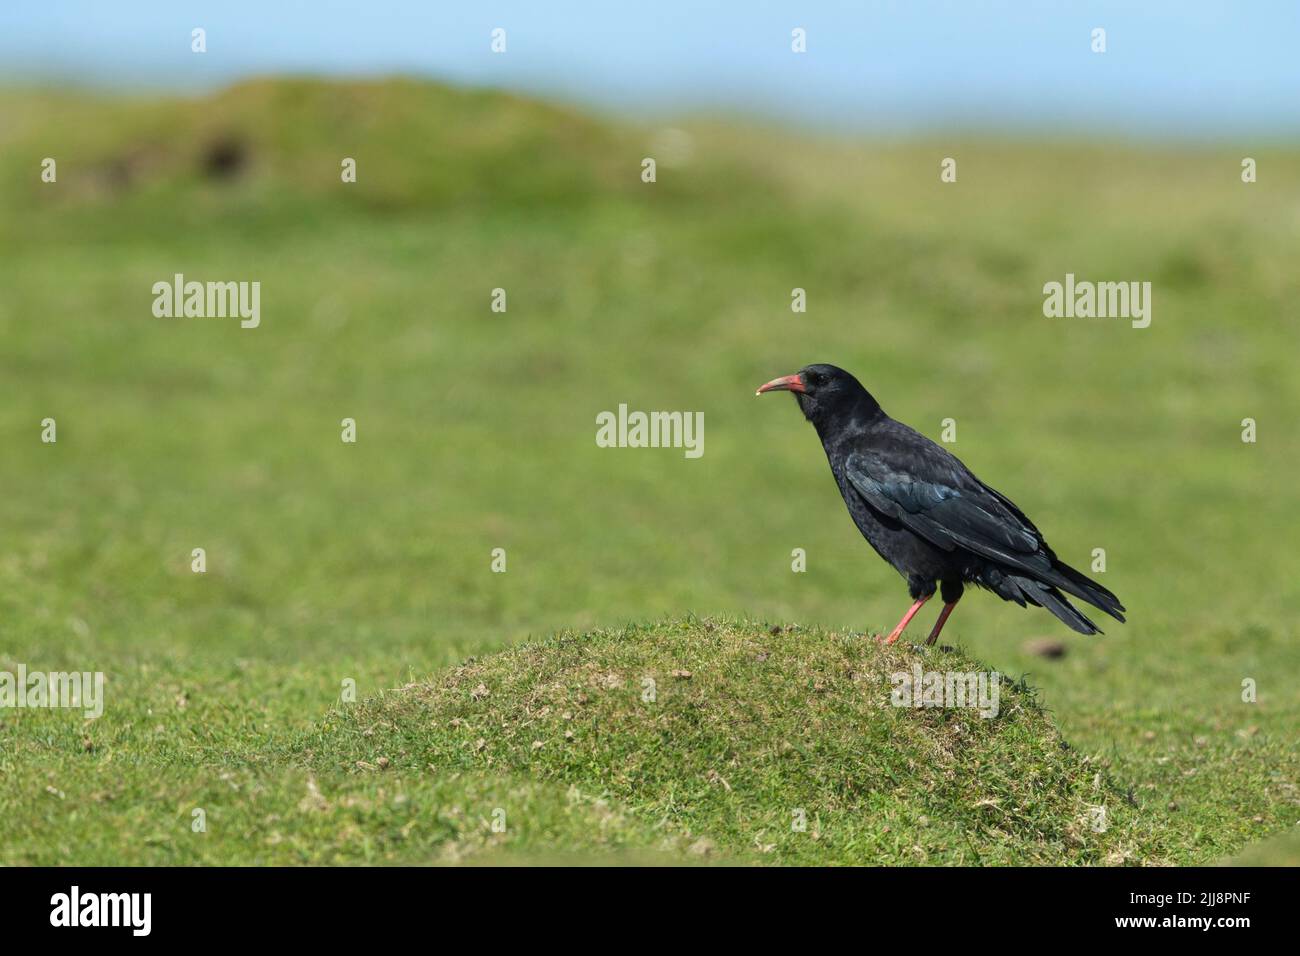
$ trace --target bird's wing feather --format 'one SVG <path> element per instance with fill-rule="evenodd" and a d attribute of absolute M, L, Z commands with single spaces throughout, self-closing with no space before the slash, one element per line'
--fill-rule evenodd
<path fill-rule="evenodd" d="M 1035 574 L 1052 574 L 1051 558 L 1043 552 L 1043 540 L 1033 525 L 1010 510 L 954 459 L 936 447 L 932 450 L 907 447 L 907 462 L 901 461 L 899 451 L 886 446 L 852 452 L 845 461 L 845 473 L 850 484 L 871 507 L 894 519 L 938 547 L 951 551 L 959 547 Z"/>
<path fill-rule="evenodd" d="M 905 425 L 891 420 L 872 434 L 870 445 L 860 445 L 843 458 L 846 481 L 870 508 L 895 520 L 935 546 L 951 552 L 959 548 L 1003 566 L 1003 570 L 1018 573 L 1091 603 L 1122 622 L 1123 606 L 1112 592 L 1060 562 L 1037 528 L 1012 501 L 979 480 L 955 456 Z"/>

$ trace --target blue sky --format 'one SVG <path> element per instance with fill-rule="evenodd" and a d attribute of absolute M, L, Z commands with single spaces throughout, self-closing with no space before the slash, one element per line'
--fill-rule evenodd
<path fill-rule="evenodd" d="M 62 82 L 183 91 L 203 91 L 244 76 L 287 72 L 341 75 L 418 74 L 462 84 L 504 87 L 636 115 L 734 111 L 850 131 L 909 131 L 942 128 L 1061 131 L 1098 135 L 1300 139 L 1300 0 L 1073 2 L 1069 0 L 861 0 L 857 2 L 575 2 L 463 0 L 220 0 L 214 3 L 179 0 L 1 0 L 0 5 L 0 82 Z M 208 53 L 190 53 L 190 30 L 197 25 L 207 29 Z M 494 26 L 506 29 L 508 53 L 492 55 L 489 35 Z M 808 53 L 790 53 L 790 30 L 807 29 Z M 1107 30 L 1107 53 L 1090 52 L 1092 28 Z"/>

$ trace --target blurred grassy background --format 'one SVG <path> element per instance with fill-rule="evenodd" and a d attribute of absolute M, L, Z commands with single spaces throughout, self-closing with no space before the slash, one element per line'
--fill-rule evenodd
<path fill-rule="evenodd" d="M 565 627 L 610 626 L 693 610 L 868 630 L 890 627 L 907 604 L 904 588 L 848 521 L 814 434 L 788 400 L 754 400 L 756 384 L 817 360 L 851 369 L 892 414 L 937 439 L 942 418 L 958 420 L 957 455 L 1031 514 L 1064 559 L 1086 570 L 1093 547 L 1108 551 L 1106 583 L 1130 608 L 1130 623 L 1090 641 L 984 594 L 967 600 L 944 634 L 1005 673 L 1028 672 L 1070 742 L 1101 759 L 1144 810 L 1163 859 L 1204 863 L 1296 823 L 1300 661 L 1295 638 L 1300 520 L 1294 504 L 1300 152 L 1284 147 L 1162 148 L 1074 142 L 849 142 L 699 121 L 682 134 L 613 125 L 524 99 L 401 81 L 349 84 L 280 80 L 242 84 L 208 100 L 158 101 L 26 92 L 0 95 L 0 418 L 7 490 L 0 503 L 0 666 L 107 671 L 108 714 L 90 726 L 65 713 L 0 712 L 1 827 L 6 861 L 78 860 L 88 824 L 105 831 L 101 860 L 247 859 L 240 840 L 200 852 L 168 846 L 173 823 L 187 833 L 190 790 L 220 772 L 273 772 L 354 677 L 364 697 L 455 660 Z M 243 331 L 233 319 L 155 319 L 150 286 L 179 272 L 190 279 L 261 281 L 262 327 Z M 704 411 L 705 455 L 596 448 L 595 415 L 618 407 Z M 1154 322 L 1043 318 L 1041 286 L 1070 272 L 1082 279 L 1152 281 Z M 1064 640 L 1066 656 L 1046 661 L 1024 645 L 1044 635 Z M 659 156 L 658 183 L 640 182 L 642 157 Z M 1239 181 L 1243 154 L 1259 161 L 1259 183 Z M 942 157 L 958 159 L 958 183 L 939 183 Z M 58 444 L 41 444 L 39 422 L 57 418 Z M 208 574 L 188 570 L 193 547 L 207 548 Z M 794 286 L 808 289 L 808 314 L 789 311 Z M 494 547 L 508 550 L 508 573 L 488 572 Z M 342 418 L 357 419 L 358 444 L 339 441 Z M 341 158 L 357 159 L 358 182 L 340 183 Z M 45 156 L 58 160 L 58 184 L 38 179 Z M 808 573 L 790 573 L 793 547 L 807 549 Z M 1258 703 L 1240 702 L 1241 680 L 1259 681 Z M 1258 420 L 1258 443 L 1240 441 L 1242 418 Z M 488 310 L 496 286 L 508 290 L 508 313 Z"/>

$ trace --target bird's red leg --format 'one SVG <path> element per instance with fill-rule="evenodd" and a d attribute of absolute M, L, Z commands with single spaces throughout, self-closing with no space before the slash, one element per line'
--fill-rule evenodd
<path fill-rule="evenodd" d="M 956 600 L 945 604 L 926 642 L 927 645 L 932 645 L 936 642 L 943 627 L 950 614 L 957 604 Z"/>
<path fill-rule="evenodd" d="M 885 644 L 892 644 L 896 642 L 912 619 L 922 606 L 933 595 L 923 595 L 921 598 L 917 599 L 890 634 L 884 641 Z"/>

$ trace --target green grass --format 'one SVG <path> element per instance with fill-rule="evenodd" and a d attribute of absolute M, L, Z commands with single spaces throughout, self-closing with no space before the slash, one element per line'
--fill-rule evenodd
<path fill-rule="evenodd" d="M 639 161 L 657 151 L 657 130 L 625 128 L 516 98 L 404 82 L 346 85 L 268 80 L 203 101 L 100 100 L 63 94 L 0 93 L 0 425 L 6 493 L 0 499 L 0 668 L 105 670 L 109 681 L 105 717 L 0 710 L 0 862 L 537 859 L 608 851 L 688 861 L 699 838 L 735 859 L 1210 863 L 1296 825 L 1300 672 L 1297 633 L 1300 521 L 1287 477 L 1297 471 L 1295 315 L 1300 151 L 1257 144 L 1197 149 L 1026 142 L 849 143 L 695 123 L 693 157 L 642 184 Z M 676 805 L 613 778 L 614 765 L 571 768 L 547 747 L 482 767 L 423 720 L 454 706 L 425 687 L 451 687 L 459 664 L 552 633 L 612 629 L 684 614 L 800 622 L 810 657 L 783 650 L 788 668 L 825 666 L 851 651 L 824 633 L 888 629 L 907 604 L 904 587 L 850 525 L 813 434 L 788 401 L 752 399 L 755 385 L 814 360 L 854 370 L 890 412 L 937 439 L 942 418 L 958 420 L 957 454 L 1033 516 L 1064 559 L 1087 569 L 1093 547 L 1107 549 L 1105 583 L 1126 601 L 1131 621 L 1090 640 L 1067 633 L 1051 618 L 972 593 L 944 632 L 965 654 L 1030 682 L 1052 717 L 987 726 L 989 751 L 1029 760 L 1059 733 L 1130 807 L 1100 845 L 1068 845 L 1078 780 L 1067 765 L 1051 765 L 1065 788 L 1002 849 L 987 846 L 950 787 L 924 832 L 903 809 L 908 787 L 922 806 L 937 735 L 909 741 L 917 764 L 886 787 L 874 773 L 905 752 L 847 756 L 848 738 L 827 737 L 825 779 L 854 766 L 861 800 L 899 814 L 894 846 L 854 803 L 832 801 L 816 844 L 785 832 L 766 855 L 749 838 L 790 812 L 790 799 L 836 796 L 741 767 L 747 788 L 723 799 L 696 780 L 704 755 L 686 749 L 655 773 L 693 799 Z M 151 316 L 151 284 L 173 275 L 262 282 L 262 327 Z M 1043 318 L 1041 285 L 1065 276 L 1153 281 L 1154 324 Z M 705 455 L 595 447 L 595 415 L 618 406 L 705 412 Z M 572 640 L 492 659 L 572 675 Z M 235 177 L 208 176 L 203 159 L 214 142 L 238 142 L 247 161 Z M 514 714 L 535 690 L 525 683 L 480 703 Z M 1064 658 L 1041 659 L 1026 644 L 1047 635 L 1065 642 Z M 482 827 L 500 800 L 516 808 L 504 835 Z M 387 746 L 391 772 L 358 772 L 354 762 Z M 762 704 L 753 684 L 722 682 L 740 707 Z M 623 667 L 661 666 L 653 648 L 635 645 Z M 987 782 L 959 760 L 952 772 L 973 793 Z M 1260 182 L 1239 183 L 1240 155 L 1259 160 Z M 301 811 L 312 778 L 331 811 Z M 347 679 L 359 688 L 356 710 L 334 711 Z M 958 184 L 938 183 L 941 157 L 958 158 Z M 359 714 L 397 725 L 356 737 Z M 194 806 L 210 810 L 203 840 L 189 830 Z M 789 312 L 792 287 L 808 289 L 808 314 Z M 43 157 L 58 159 L 58 184 L 38 181 Z M 761 741 L 740 735 L 707 742 L 740 751 Z M 342 157 L 358 159 L 358 183 L 339 182 Z M 509 312 L 489 312 L 492 288 L 507 288 Z M 342 418 L 358 420 L 358 444 L 338 440 Z M 39 442 L 44 417 L 58 419 L 58 444 Z M 207 549 L 208 573 L 189 572 L 193 547 Z M 1239 441 L 1245 416 L 1259 421 L 1258 443 Z M 790 572 L 792 548 L 807 549 L 808 573 Z M 495 547 L 508 550 L 508 573 L 490 573 Z M 1258 702 L 1241 702 L 1242 679 L 1258 681 Z M 591 653 L 622 660 L 598 635 Z M 649 733 L 629 710 L 628 739 Z"/>
<path fill-rule="evenodd" d="M 988 668 L 959 654 L 880 645 L 866 635 L 738 622 L 693 619 L 586 634 L 566 634 L 477 659 L 360 702 L 339 704 L 307 730 L 277 744 L 262 737 L 260 720 L 223 726 L 224 707 L 198 704 L 217 692 L 198 688 L 124 704 L 135 713 L 97 722 L 88 734 L 66 715 L 34 712 L 23 716 L 42 728 L 21 741 L 10 771 L 25 779 L 41 763 L 46 788 L 15 791 L 5 811 L 39 827 L 44 839 L 26 843 L 10 860 L 23 863 L 394 862 L 529 861 L 568 853 L 578 860 L 689 862 L 1046 864 L 1161 861 L 1170 834 L 1151 834 L 1129 799 L 1088 756 L 1071 749 L 1028 687 L 1004 681 L 994 718 L 972 710 L 892 707 L 893 674 L 913 669 L 971 672 Z M 1105 808 L 1105 827 L 1093 827 L 1097 807 Z"/>
<path fill-rule="evenodd" d="M 920 660 L 926 670 L 971 672 L 988 669 L 961 656 L 882 647 L 865 635 L 707 620 L 673 622 L 584 635 L 568 634 L 485 658 L 382 695 L 326 726 L 309 744 L 347 766 L 373 767 L 379 760 L 399 775 L 454 772 L 523 775 L 609 796 L 700 853 L 721 852 L 731 859 L 796 863 L 957 863 L 961 864 L 1118 862 L 1138 855 L 1159 858 L 1160 847 L 1139 845 L 1145 836 L 1131 809 L 1088 758 L 1070 749 L 1026 687 L 1005 686 L 996 717 L 985 718 L 970 710 L 892 707 L 892 674 L 909 671 Z M 1100 834 L 1092 828 L 1094 807 L 1106 807 L 1108 824 Z"/>
<path fill-rule="evenodd" d="M 1268 840 L 1248 846 L 1240 853 L 1223 862 L 1227 865 L 1244 866 L 1300 866 L 1300 828 L 1294 827 Z"/>

